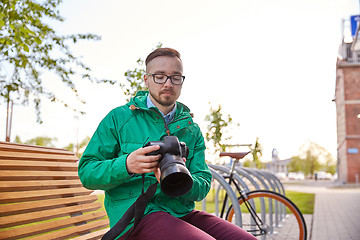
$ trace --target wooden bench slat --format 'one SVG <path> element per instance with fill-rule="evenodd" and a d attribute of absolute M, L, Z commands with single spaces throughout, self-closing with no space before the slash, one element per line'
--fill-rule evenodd
<path fill-rule="evenodd" d="M 5 159 L 7 160 L 1 160 L 0 163 L 0 169 L 5 170 L 56 170 L 73 171 L 77 171 L 78 164 L 77 163 L 67 162 L 61 162 L 39 161 L 33 161 L 23 160 L 19 161 L 9 160 Z"/>
<path fill-rule="evenodd" d="M 3 150 L 14 152 L 30 152 L 28 153 L 37 152 L 43 152 L 49 154 L 53 154 L 53 153 L 57 154 L 74 155 L 74 153 L 65 149 L 61 149 L 52 147 L 48 147 L 35 145 L 29 145 L 13 143 L 8 142 L 4 142 L 0 141 L 0 149 Z"/>
<path fill-rule="evenodd" d="M 102 204 L 98 201 L 96 195 L 92 195 L 93 191 L 85 189 L 80 182 L 77 171 L 78 159 L 75 154 L 64 149 L 52 148 L 30 145 L 0 142 L 0 239 L 55 239 L 61 239 L 74 238 L 78 240 L 100 239 L 109 229 L 109 221 L 106 217 L 106 212 L 101 210 Z"/>
<path fill-rule="evenodd" d="M 0 216 L 4 216 L 21 214 L 30 212 L 34 212 L 43 210 L 47 209 L 51 209 L 63 206 L 67 206 L 75 204 L 79 204 L 90 203 L 94 202 L 98 199 L 96 195 L 82 195 L 84 196 L 79 196 L 63 198 L 52 199 L 27 202 L 17 203 L 0 206 Z"/>
<path fill-rule="evenodd" d="M 35 213 L 29 213 L 14 215 L 10 216 L 0 217 L 0 227 L 11 227 L 31 223 L 37 222 L 54 218 L 70 215 L 77 213 L 82 213 L 89 212 L 97 210 L 102 207 L 102 204 L 98 202 L 93 203 L 79 205 L 46 210 L 40 211 Z"/>
<path fill-rule="evenodd" d="M 82 185 L 79 179 L 76 179 L 72 180 L 41 180 L 19 181 L 0 181 L 0 192 L 13 191 L 20 191 L 33 190 L 57 188 L 82 186 Z"/>
<path fill-rule="evenodd" d="M 40 190 L 32 191 L 10 192 L 0 192 L 0 202 L 3 203 L 8 203 L 21 202 L 39 200 L 52 199 L 62 197 L 67 197 L 77 195 L 88 195 L 92 193 L 94 191 L 86 189 L 82 187 L 77 187 L 79 188 L 64 188 L 58 189 Z M 5 205 L 0 205 L 0 208 L 5 207 L 7 206 Z"/>
<path fill-rule="evenodd" d="M 104 228 L 106 229 L 99 230 L 95 232 L 90 233 L 85 235 L 74 238 L 71 239 L 73 240 L 97 240 L 101 239 L 101 238 L 106 232 L 110 230 L 110 228 Z"/>
<path fill-rule="evenodd" d="M 59 178 L 64 180 L 65 179 L 77 179 L 78 177 L 77 171 L 37 171 L 15 170 L 0 170 L 0 180 L 4 181 L 9 180 L 24 180 L 24 181 L 28 180 L 49 179 Z"/>
<path fill-rule="evenodd" d="M 32 225 L 28 225 L 21 227 L 10 229 L 4 231 L 0 231 L 0 239 L 15 239 L 27 237 L 36 235 L 52 231 L 57 230 L 75 225 L 83 224 L 85 222 L 89 222 L 104 218 L 107 215 L 103 211 L 94 212 L 74 217 L 69 217 L 49 222 L 44 222 L 37 224 Z"/>
<path fill-rule="evenodd" d="M 107 220 L 100 220 L 98 221 L 92 222 L 82 225 L 69 228 L 54 232 L 49 233 L 34 237 L 28 239 L 35 240 L 62 240 L 66 238 L 69 238 L 77 236 L 84 234 L 90 234 L 90 232 L 96 230 L 100 229 L 105 228 L 109 225 Z"/>
<path fill-rule="evenodd" d="M 4 151 L 0 150 L 0 159 L 12 159 L 17 160 L 15 159 L 37 160 L 54 161 L 73 162 L 77 162 L 78 158 L 74 155 L 53 154 L 39 153 L 35 153 L 17 152 L 12 152 Z"/>

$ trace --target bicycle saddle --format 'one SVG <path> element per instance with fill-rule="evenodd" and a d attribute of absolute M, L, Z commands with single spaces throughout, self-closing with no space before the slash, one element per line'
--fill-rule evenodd
<path fill-rule="evenodd" d="M 247 154 L 251 152 L 252 151 L 247 151 L 249 152 L 221 152 L 219 156 L 222 157 L 227 156 L 233 158 L 237 160 L 241 159 L 247 155 Z"/>

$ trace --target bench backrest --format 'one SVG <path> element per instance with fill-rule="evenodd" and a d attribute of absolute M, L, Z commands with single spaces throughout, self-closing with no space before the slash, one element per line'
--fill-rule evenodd
<path fill-rule="evenodd" d="M 108 220 L 104 211 L 98 211 L 103 205 L 97 201 L 97 196 L 82 186 L 77 173 L 77 163 L 78 159 L 72 152 L 62 149 L 17 144 L 0 142 L 0 239 L 18 239 L 33 236 L 29 239 L 45 239 L 43 240 L 72 238 L 81 239 L 99 239 L 108 229 Z"/>

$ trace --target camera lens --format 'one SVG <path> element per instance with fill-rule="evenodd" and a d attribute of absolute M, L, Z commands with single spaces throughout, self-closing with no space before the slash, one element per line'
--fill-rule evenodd
<path fill-rule="evenodd" d="M 183 195 L 187 193 L 191 189 L 193 184 L 193 180 L 188 170 L 184 165 L 179 163 L 175 161 L 170 164 L 169 164 L 161 169 L 161 188 L 163 192 L 169 196 L 174 197 L 178 197 Z"/>

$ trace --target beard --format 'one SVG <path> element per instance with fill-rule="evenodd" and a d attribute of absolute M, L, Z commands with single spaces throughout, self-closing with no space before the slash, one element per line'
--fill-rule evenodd
<path fill-rule="evenodd" d="M 158 95 L 156 95 L 151 92 L 149 92 L 153 99 L 159 104 L 163 106 L 169 107 L 170 106 L 174 104 L 176 100 L 175 92 L 171 90 L 163 90 L 165 91 L 160 91 Z M 171 93 L 171 95 L 163 95 L 163 93 Z"/>

